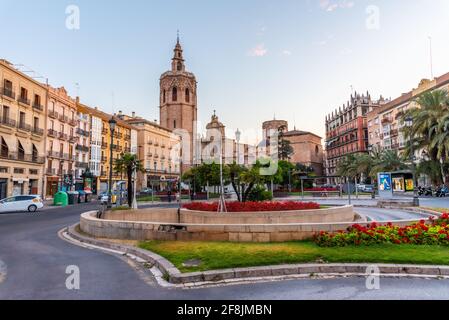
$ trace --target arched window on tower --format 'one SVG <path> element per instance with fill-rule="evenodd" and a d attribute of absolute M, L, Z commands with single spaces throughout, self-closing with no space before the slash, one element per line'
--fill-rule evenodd
<path fill-rule="evenodd" d="M 175 86 L 172 90 L 172 101 L 176 102 L 177 100 L 177 89 Z"/>
<path fill-rule="evenodd" d="M 183 63 L 179 62 L 177 64 L 177 71 L 182 71 L 182 64 Z"/>
<path fill-rule="evenodd" d="M 166 103 L 166 91 L 164 88 L 163 93 L 163 103 Z"/>
<path fill-rule="evenodd" d="M 188 88 L 186 88 L 185 93 L 185 99 L 187 103 L 190 103 L 190 92 Z"/>

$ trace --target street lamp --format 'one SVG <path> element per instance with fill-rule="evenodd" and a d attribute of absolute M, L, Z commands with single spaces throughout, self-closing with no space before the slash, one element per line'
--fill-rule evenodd
<path fill-rule="evenodd" d="M 108 201 L 107 208 L 108 210 L 112 209 L 112 185 L 113 165 L 113 138 L 117 122 L 114 118 L 113 116 L 109 121 L 110 132 L 111 136 L 110 149 L 110 160 L 109 167 L 110 165 L 109 175 L 108 196 Z"/>
<path fill-rule="evenodd" d="M 415 157 L 414 152 L 414 141 L 412 136 L 410 132 L 410 157 L 412 165 L 412 172 L 414 184 L 414 189 L 413 204 L 415 207 L 419 207 L 419 198 L 417 192 L 418 183 L 416 175 Z M 407 116 L 404 122 L 406 126 L 410 129 L 413 125 L 413 119 L 411 116 Z"/>
<path fill-rule="evenodd" d="M 218 207 L 218 212 L 222 213 L 223 212 L 227 212 L 226 204 L 225 199 L 224 192 L 223 173 L 223 139 L 224 138 L 220 137 L 220 184 L 220 199 Z"/>
<path fill-rule="evenodd" d="M 237 156 L 237 165 L 240 165 L 240 145 L 241 133 L 239 129 L 237 129 L 237 131 L 235 133 L 236 140 Z M 240 181 L 238 181 L 237 191 L 240 195 Z M 244 165 L 244 160 L 243 163 Z"/>
<path fill-rule="evenodd" d="M 60 172 L 61 178 L 60 189 L 61 193 L 63 191 L 64 175 L 64 160 L 60 160 Z"/>

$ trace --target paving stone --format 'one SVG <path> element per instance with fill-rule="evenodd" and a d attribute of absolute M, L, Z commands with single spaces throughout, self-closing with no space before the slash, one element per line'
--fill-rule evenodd
<path fill-rule="evenodd" d="M 277 276 L 294 275 L 298 274 L 298 266 L 290 265 L 283 265 L 279 266 L 275 266 L 271 268 L 271 272 L 273 276 Z"/>
<path fill-rule="evenodd" d="M 197 272 L 196 273 L 180 274 L 174 275 L 170 275 L 169 278 L 171 283 L 178 284 L 193 283 L 200 282 L 204 281 L 203 273 Z"/>

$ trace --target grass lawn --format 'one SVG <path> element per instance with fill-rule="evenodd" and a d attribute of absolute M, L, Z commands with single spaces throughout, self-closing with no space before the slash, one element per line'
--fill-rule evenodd
<path fill-rule="evenodd" d="M 140 243 L 139 247 L 156 253 L 168 259 L 182 272 L 191 272 L 242 267 L 249 267 L 301 263 L 313 263 L 319 261 L 324 261 L 330 263 L 386 263 L 436 265 L 449 265 L 449 247 L 437 246 L 389 245 L 383 245 L 363 247 L 321 248 L 311 242 L 261 243 L 200 242 L 150 241 Z M 203 263 L 198 267 L 185 267 L 181 264 L 190 259 L 199 259 Z"/>

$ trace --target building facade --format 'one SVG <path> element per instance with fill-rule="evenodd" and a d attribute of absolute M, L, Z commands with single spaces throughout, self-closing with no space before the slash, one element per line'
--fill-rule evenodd
<path fill-rule="evenodd" d="M 135 128 L 126 122 L 114 116 L 101 111 L 97 108 L 92 108 L 83 104 L 78 101 L 77 106 L 78 113 L 86 114 L 90 114 L 90 121 L 91 137 L 89 141 L 90 149 L 89 169 L 93 175 L 92 190 L 94 194 L 98 194 L 102 192 L 107 192 L 109 183 L 110 159 L 111 148 L 112 146 L 112 159 L 113 167 L 116 160 L 120 158 L 123 153 L 131 153 L 137 149 L 137 133 Z M 118 173 L 113 170 L 113 174 L 112 178 L 113 182 L 112 189 L 114 190 L 119 189 L 120 184 L 126 185 L 127 178 L 125 173 Z M 111 144 L 111 133 L 109 121 L 113 117 L 117 122 L 113 137 L 113 143 Z"/>
<path fill-rule="evenodd" d="M 326 174 L 328 176 L 336 176 L 338 163 L 348 155 L 362 153 L 367 153 L 369 149 L 368 134 L 368 125 L 367 114 L 372 111 L 377 109 L 387 102 L 382 97 L 376 101 L 372 100 L 368 91 L 367 94 L 359 94 L 351 95 L 350 101 L 338 109 L 327 116 L 325 121 L 326 131 Z M 336 180 L 332 178 L 328 180 L 332 183 L 336 183 Z"/>
<path fill-rule="evenodd" d="M 31 194 L 43 194 L 43 174 L 45 158 L 45 116 L 47 100 L 47 91 L 45 86 L 16 69 L 12 64 L 5 60 L 0 60 L 0 141 L 1 145 L 0 154 L 0 199 L 11 196 Z"/>
<path fill-rule="evenodd" d="M 137 148 L 136 153 L 144 166 L 145 172 L 138 173 L 137 180 L 137 192 L 144 188 L 150 188 L 157 191 L 163 190 L 168 186 L 166 181 L 173 181 L 179 178 L 180 174 L 179 147 L 180 141 L 180 137 L 168 129 L 161 126 L 154 122 L 138 117 L 133 113 L 131 117 L 122 115 L 120 111 L 118 117 L 124 120 L 135 128 L 137 143 L 136 141 Z"/>
<path fill-rule="evenodd" d="M 288 121 L 275 119 L 273 120 L 264 122 L 262 126 L 264 139 L 268 141 L 268 150 L 270 145 L 270 137 L 275 133 L 282 131 L 283 139 L 289 141 L 293 151 L 289 161 L 296 164 L 296 163 L 311 167 L 313 168 L 316 175 L 321 177 L 323 174 L 323 166 L 324 162 L 322 138 L 317 135 L 310 132 L 302 131 L 294 129 L 290 131 Z"/>
<path fill-rule="evenodd" d="M 185 62 L 183 55 L 183 51 L 178 38 L 174 51 L 174 56 L 172 60 L 172 67 L 170 71 L 163 73 L 160 79 L 160 126 L 170 130 L 180 132 L 183 140 L 183 163 L 186 168 L 192 166 L 193 162 L 195 146 L 194 145 L 196 139 L 197 133 L 197 82 L 194 74 L 186 71 Z"/>
<path fill-rule="evenodd" d="M 90 114 L 81 112 L 78 109 L 78 98 L 77 100 L 77 116 L 78 126 L 76 130 L 77 140 L 77 144 L 75 148 L 75 178 L 76 190 L 82 190 L 87 186 L 83 185 L 86 183 L 85 179 L 85 175 L 87 171 L 91 172 L 90 163 L 91 141 L 91 123 Z"/>
<path fill-rule="evenodd" d="M 76 132 L 78 120 L 75 100 L 68 96 L 67 91 L 63 88 L 54 88 L 48 85 L 47 118 L 47 125 L 46 144 L 47 156 L 45 170 L 45 198 L 52 198 L 61 188 L 65 190 L 73 185 L 75 170 L 75 150 L 78 140 Z"/>

